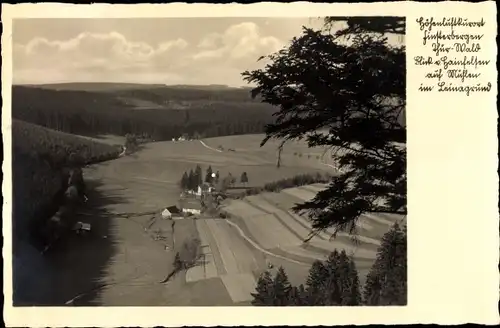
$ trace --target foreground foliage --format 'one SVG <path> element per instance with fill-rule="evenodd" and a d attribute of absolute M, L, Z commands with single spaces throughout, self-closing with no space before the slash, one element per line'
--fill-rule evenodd
<path fill-rule="evenodd" d="M 396 224 L 391 230 L 384 235 L 382 243 L 378 250 L 377 259 L 369 273 L 364 288 L 360 284 L 358 273 L 354 262 L 343 249 L 340 253 L 336 250 L 332 252 L 326 261 L 315 261 L 312 265 L 305 285 L 292 286 L 284 269 L 280 267 L 273 278 L 267 270 L 260 276 L 253 296 L 252 305 L 257 306 L 353 306 L 366 305 L 373 306 L 396 305 L 407 305 L 406 246 L 406 228 L 402 229 Z"/>
<path fill-rule="evenodd" d="M 265 68 L 242 73 L 245 80 L 256 85 L 252 92 L 264 102 L 278 107 L 274 122 L 266 126 L 266 136 L 261 145 L 273 138 L 283 142 L 305 139 L 310 147 L 326 147 L 332 149 L 332 156 L 338 163 L 342 173 L 332 178 L 328 189 L 318 193 L 314 200 L 295 206 L 295 211 L 309 215 L 316 231 L 333 227 L 337 230 L 355 231 L 356 221 L 364 212 L 386 212 L 406 214 L 406 130 L 404 119 L 406 86 L 405 49 L 404 45 L 391 45 L 383 32 L 404 33 L 405 19 L 390 17 L 371 17 L 367 18 L 326 18 L 324 29 L 316 30 L 304 27 L 302 35 L 294 38 L 287 47 L 274 54 L 265 57 L 269 62 Z M 348 27 L 335 31 L 332 24 L 341 21 Z"/>

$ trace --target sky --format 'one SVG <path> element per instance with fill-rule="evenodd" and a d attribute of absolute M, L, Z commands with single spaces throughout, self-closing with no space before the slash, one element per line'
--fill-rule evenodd
<path fill-rule="evenodd" d="M 13 23 L 13 84 L 33 84 L 75 82 L 110 82 L 180 84 L 222 84 L 232 86 L 246 86 L 240 75 L 243 71 L 259 68 L 264 64 L 256 62 L 260 56 L 271 54 L 285 46 L 293 37 L 301 34 L 302 26 L 319 27 L 323 21 L 319 18 L 208 18 L 172 18 L 78 19 L 16 19 Z"/>

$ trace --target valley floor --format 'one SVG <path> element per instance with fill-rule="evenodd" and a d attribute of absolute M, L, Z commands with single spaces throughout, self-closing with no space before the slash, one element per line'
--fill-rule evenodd
<path fill-rule="evenodd" d="M 355 259 L 363 277 L 373 262 L 381 236 L 398 217 L 364 218 L 360 228 L 360 245 L 354 247 L 346 235 L 331 242 L 327 233 L 314 237 L 308 244 L 301 243 L 310 231 L 309 222 L 289 211 L 294 203 L 309 199 L 324 186 L 316 185 L 294 188 L 278 193 L 264 193 L 224 204 L 224 210 L 231 214 L 230 219 L 205 218 L 176 220 L 174 229 L 171 220 L 162 219 L 160 213 L 163 208 L 177 203 L 179 196 L 178 182 L 184 172 L 200 164 L 205 172 L 209 165 L 223 177 L 230 173 L 236 177 L 247 171 L 250 185 L 255 186 L 304 173 L 327 172 L 333 169 L 317 158 L 319 152 L 300 158 L 292 153 L 312 151 L 301 145 L 293 145 L 284 153 L 281 168 L 276 168 L 275 149 L 273 145 L 258 147 L 259 136 L 237 136 L 196 141 L 151 143 L 138 153 L 87 168 L 84 174 L 90 188 L 88 209 L 81 212 L 81 220 L 92 224 L 93 230 L 89 236 L 73 241 L 59 254 L 50 259 L 53 273 L 48 274 L 52 287 L 61 291 L 44 303 L 83 305 L 133 306 L 192 305 L 248 305 L 259 274 L 268 268 L 268 263 L 274 263 L 273 273 L 281 264 L 286 270 L 293 285 L 303 283 L 312 262 L 316 259 L 323 259 L 334 248 L 345 248 Z M 200 238 L 204 256 L 198 265 L 176 275 L 168 283 L 160 283 L 171 271 L 175 253 L 183 243 L 194 238 Z M 236 150 L 232 152 L 216 150 L 219 145 Z M 32 283 L 32 288 L 36 288 L 37 283 Z M 37 280 L 35 276 L 26 280 Z"/>

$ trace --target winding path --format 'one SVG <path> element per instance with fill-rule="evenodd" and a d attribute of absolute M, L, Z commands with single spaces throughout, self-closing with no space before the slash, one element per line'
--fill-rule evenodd
<path fill-rule="evenodd" d="M 199 140 L 200 142 L 205 148 L 210 149 L 217 152 L 223 152 L 220 150 L 209 146 L 205 143 L 203 142 L 205 141 Z"/>

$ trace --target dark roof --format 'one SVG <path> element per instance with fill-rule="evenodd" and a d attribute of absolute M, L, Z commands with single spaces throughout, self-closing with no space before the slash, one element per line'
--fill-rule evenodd
<path fill-rule="evenodd" d="M 181 212 L 181 211 L 178 207 L 174 205 L 175 206 L 171 206 L 167 207 L 167 209 L 170 213 L 175 214 L 177 214 Z"/>

